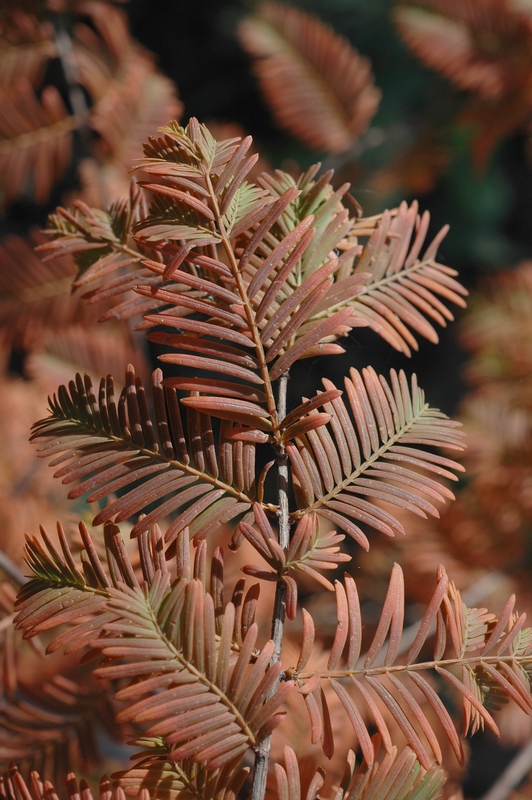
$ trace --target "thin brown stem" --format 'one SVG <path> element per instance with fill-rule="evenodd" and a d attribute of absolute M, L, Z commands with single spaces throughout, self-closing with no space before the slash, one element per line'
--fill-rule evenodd
<path fill-rule="evenodd" d="M 290 537 L 290 518 L 288 498 L 288 459 L 284 445 L 281 443 L 278 447 L 276 458 L 278 473 L 277 485 L 278 499 L 278 519 L 279 543 L 284 551 L 288 549 Z M 275 647 L 270 664 L 280 661 L 286 612 L 286 584 L 279 579 L 276 586 L 272 624 L 272 637 Z M 251 800 L 262 800 L 265 796 L 271 746 L 271 734 L 257 747 Z M 289 375 L 288 370 L 280 377 L 277 404 L 279 419 L 283 419 L 286 415 L 286 408 L 287 390 Z M 270 691 L 271 697 L 277 689 L 278 683 Z"/>

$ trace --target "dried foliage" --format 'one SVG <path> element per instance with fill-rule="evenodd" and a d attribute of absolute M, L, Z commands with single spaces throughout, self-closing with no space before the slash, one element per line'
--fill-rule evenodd
<path fill-rule="evenodd" d="M 46 200 L 54 183 L 61 178 L 71 159 L 71 133 L 77 126 L 76 120 L 68 114 L 58 91 L 52 86 L 46 87 L 38 99 L 27 79 L 20 79 L 9 93 L 4 91 L 0 96 L 2 115 L 0 122 L 0 168 L 2 176 L 2 186 L 3 202 L 8 204 L 27 190 L 28 181 L 32 181 L 31 192 L 37 202 Z"/>
<path fill-rule="evenodd" d="M 2 613 L 2 693 L 0 709 L 0 758 L 3 764 L 16 760 L 22 771 L 36 770 L 61 784 L 66 773 L 82 763 L 88 771 L 100 767 L 102 762 L 100 739 L 104 729 L 110 740 L 122 738 L 122 732 L 114 719 L 114 710 L 111 706 L 108 686 L 97 682 L 89 675 L 76 674 L 76 668 L 72 659 L 44 659 L 44 644 L 37 637 L 28 644 L 21 645 L 20 638 L 13 628 L 13 611 L 14 593 L 10 584 L 4 583 L 0 588 L 0 606 Z"/>
<path fill-rule="evenodd" d="M 26 78 L 34 87 L 41 81 L 46 61 L 56 55 L 56 49 L 53 39 L 53 30 L 49 24 L 39 22 L 33 15 L 20 11 L 12 11 L 2 21 L 0 34 L 4 43 L 0 57 L 0 79 L 2 87 L 9 89 L 21 77 Z"/>
<path fill-rule="evenodd" d="M 529 15 L 524 7 L 501 0 L 479 0 L 469 3 L 431 1 L 431 2 L 399 6 L 396 17 L 399 28 L 406 41 L 425 62 L 434 68 L 440 70 L 460 88 L 477 92 L 484 97 L 499 97 L 517 87 L 523 88 L 523 74 L 530 75 L 530 47 L 532 31 Z"/>
<path fill-rule="evenodd" d="M 11 766 L 10 771 L 0 778 L 0 797 L 4 800 L 18 800 L 22 797 L 33 800 L 51 800 L 63 795 L 62 786 L 58 781 L 57 788 L 48 780 L 43 780 L 37 771 L 32 771 L 27 782 L 22 776 L 16 766 Z M 93 800 L 93 797 L 97 797 L 101 800 L 125 800 L 125 794 L 121 788 L 114 789 L 106 775 L 100 780 L 99 795 L 93 795 L 86 780 L 82 780 L 78 783 L 74 774 L 71 772 L 66 775 L 65 782 L 68 800 L 76 800 L 81 796 L 86 800 Z"/>
<path fill-rule="evenodd" d="M 268 440 L 285 448 L 292 464 L 298 508 L 295 517 L 315 513 L 337 523 L 366 547 L 367 538 L 349 516 L 393 535 L 393 517 L 350 493 L 356 481 L 363 496 L 383 498 L 423 513 L 438 513 L 416 494 L 420 491 L 442 499 L 431 479 L 416 476 L 417 468 L 449 476 L 450 460 L 409 450 L 408 443 L 461 445 L 445 420 L 428 408 L 414 382 L 411 389 L 393 373 L 390 386 L 370 371 L 346 380 L 349 413 L 334 385 L 280 419 L 272 385 L 297 359 L 343 351 L 333 340 L 366 320 L 401 350 L 417 344 L 403 320 L 418 333 L 434 340 L 436 333 L 417 309 L 421 308 L 442 324 L 450 314 L 437 295 L 462 303 L 463 290 L 434 258 L 439 236 L 419 261 L 429 217 L 418 218 L 415 205 L 372 221 L 350 218 L 340 199 L 348 187 L 336 191 L 312 169 L 296 183 L 283 173 L 257 187 L 243 181 L 256 158 L 245 158 L 250 141 L 216 143 L 206 128 L 193 121 L 186 130 L 174 125 L 147 146 L 143 171 L 160 179 L 146 184 L 154 198 L 145 218 L 126 217 L 144 248 L 152 247 L 164 260 L 149 261 L 125 277 L 151 309 L 144 317 L 149 326 L 162 323 L 179 333 L 149 333 L 150 339 L 180 351 L 161 356 L 163 361 L 204 370 L 206 377 L 153 378 L 154 416 L 149 412 L 141 382 L 129 371 L 126 391 L 116 404 L 111 381 L 103 381 L 96 400 L 91 384 L 80 380 L 59 394 L 50 418 L 35 428 L 44 455 L 76 454 L 74 477 L 89 477 L 70 496 L 96 489 L 90 496 L 93 501 L 138 482 L 137 467 L 147 480 L 98 515 L 98 523 L 118 513 L 117 522 L 143 510 L 157 500 L 159 506 L 134 528 L 134 534 L 195 498 L 199 498 L 170 526 L 167 541 L 188 524 L 201 535 L 249 509 L 256 496 L 266 509 L 273 509 L 255 485 L 255 448 Z M 137 267 L 138 262 L 112 243 L 113 233 L 101 235 L 97 215 L 84 210 L 83 223 L 64 231 L 52 216 L 50 254 L 71 250 L 90 260 L 86 276 Z M 382 488 L 380 478 L 391 475 L 414 490 Z M 109 471 L 90 478 L 98 453 L 104 454 Z M 179 410 L 177 390 L 189 392 L 180 402 L 187 408 L 188 437 Z M 224 250 L 230 266 L 211 255 L 214 244 Z M 375 469 L 377 450 L 380 458 L 403 463 Z M 221 420 L 218 448 L 214 440 L 213 417 Z M 126 308 L 116 307 L 113 314 L 129 316 L 134 300 Z M 147 267 L 153 276 L 148 285 L 138 285 Z M 78 461 L 78 445 L 86 442 L 86 455 Z M 358 244 L 359 236 L 371 234 L 365 248 Z M 62 466 L 59 474 L 69 482 L 69 468 Z M 330 256 L 334 247 L 341 248 L 340 258 Z M 86 439 L 91 433 L 98 437 L 93 445 Z M 62 210 L 61 219 L 75 218 Z"/>
<path fill-rule="evenodd" d="M 43 235 L 33 230 L 27 241 L 16 235 L 7 236 L 0 245 L 0 321 L 8 343 L 15 347 L 32 351 L 36 346 L 45 329 L 55 331 L 63 330 L 74 323 L 87 324 L 94 320 L 94 311 L 71 297 L 71 287 L 75 274 L 75 267 L 68 258 L 57 258 L 45 265 L 34 252 L 35 247 L 45 242 Z"/>
<path fill-rule="evenodd" d="M 395 752 L 380 702 L 394 718 L 424 770 L 441 761 L 441 751 L 432 726 L 419 704 L 424 700 L 436 715 L 458 758 L 463 759 L 462 747 L 451 717 L 437 694 L 431 674 L 439 681 L 447 681 L 462 697 L 465 733 L 487 725 L 497 733 L 497 727 L 490 710 L 511 699 L 529 714 L 532 709 L 527 676 L 531 631 L 524 628 L 525 617 L 514 613 L 515 597 L 510 598 L 498 619 L 481 609 L 467 609 L 443 569 L 439 569 L 438 584 L 404 663 L 397 663 L 404 616 L 403 573 L 396 564 L 377 629 L 365 655 L 361 657 L 362 623 L 355 582 L 348 576 L 336 585 L 338 627 L 325 670 L 305 672 L 316 636 L 311 615 L 304 611 L 303 641 L 297 666 L 290 669 L 274 695 L 264 702 L 282 669 L 280 661 L 265 671 L 274 649 L 273 640 L 256 650 L 258 629 L 254 619 L 257 595 L 252 586 L 245 594 L 240 586 L 230 603 L 224 604 L 221 550 L 214 553 L 210 581 L 205 569 L 205 542 L 197 550 L 193 570 L 187 564 L 186 530 L 180 537 L 176 567 L 164 560 L 161 534 L 155 528 L 138 540 L 145 590 L 139 584 L 116 525 L 106 525 L 108 574 L 103 568 L 86 527 L 79 528 L 86 548 L 77 565 L 61 530 L 59 551 L 43 529 L 44 546 L 34 537 L 28 538 L 26 554 L 35 576 L 19 595 L 17 623 L 28 637 L 67 622 L 70 626 L 49 642 L 48 653 L 64 647 L 69 654 L 89 644 L 106 658 L 95 674 L 106 679 L 128 678 L 134 680 L 115 697 L 128 703 L 117 719 L 149 724 L 143 743 L 153 740 L 151 756 L 141 752 L 142 764 L 116 776 L 127 792 L 144 784 L 159 795 L 168 776 L 172 775 L 171 797 L 185 789 L 186 773 L 192 762 L 205 762 L 204 769 L 218 782 L 235 780 L 235 773 L 221 768 L 238 762 L 240 753 L 258 741 L 282 720 L 276 710 L 295 683 L 309 711 L 313 743 L 320 741 L 327 756 L 333 755 L 334 743 L 330 736 L 324 683 L 338 695 L 368 766 L 374 767 L 376 752 L 367 724 L 375 724 L 390 758 Z M 418 660 L 435 622 L 436 634 L 432 658 Z M 454 665 L 461 667 L 460 679 L 450 670 Z M 401 776 L 415 778 L 410 767 Z M 181 770 L 171 766 L 178 760 Z M 340 681 L 350 679 L 347 687 Z"/>
<path fill-rule="evenodd" d="M 335 33 L 316 17 L 293 8 L 272 3 L 262 3 L 254 16 L 246 18 L 241 24 L 239 31 L 241 42 L 254 61 L 254 69 L 266 100 L 271 108 L 277 123 L 312 148 L 338 153 L 348 150 L 367 128 L 378 108 L 381 93 L 374 86 L 369 61 L 358 54 L 344 38 Z"/>

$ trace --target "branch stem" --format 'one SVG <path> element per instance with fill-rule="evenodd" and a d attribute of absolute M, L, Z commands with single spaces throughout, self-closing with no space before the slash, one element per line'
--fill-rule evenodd
<path fill-rule="evenodd" d="M 277 451 L 276 460 L 278 473 L 277 482 L 278 506 L 278 529 L 279 543 L 285 552 L 288 548 L 290 539 L 290 517 L 288 497 L 288 459 L 284 445 L 280 444 Z M 270 664 L 280 661 L 286 612 L 286 584 L 282 581 L 277 581 L 272 622 L 272 637 L 275 647 Z M 271 745 L 271 734 L 257 747 L 251 800 L 263 800 L 265 796 Z M 288 370 L 279 378 L 279 388 L 277 402 L 277 408 L 279 419 L 286 417 L 287 391 L 289 375 Z M 279 686 L 277 682 L 272 688 L 269 696 L 272 696 Z"/>

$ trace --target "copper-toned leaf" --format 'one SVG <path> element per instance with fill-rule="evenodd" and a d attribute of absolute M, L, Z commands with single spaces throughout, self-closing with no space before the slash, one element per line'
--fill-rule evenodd
<path fill-rule="evenodd" d="M 265 2 L 255 17 L 248 17 L 240 26 L 240 35 L 243 45 L 256 60 L 255 67 L 261 86 L 278 122 L 311 147 L 337 153 L 347 150 L 367 127 L 378 107 L 380 92 L 374 87 L 368 61 L 360 56 L 343 37 L 336 34 L 316 17 L 296 9 Z"/>
<path fill-rule="evenodd" d="M 253 481 L 247 469 L 239 488 L 218 478 L 219 470 L 216 451 L 208 416 L 191 409 L 189 429 L 195 419 L 187 444 L 174 389 L 162 389 L 159 375 L 155 374 L 154 391 L 156 399 L 153 419 L 148 409 L 142 384 L 130 368 L 126 377 L 127 386 L 117 404 L 111 377 L 102 381 L 97 400 L 90 381 L 71 383 L 69 392 L 63 386 L 51 405 L 51 416 L 35 426 L 35 437 L 40 443 L 40 451 L 44 457 L 62 454 L 54 460 L 54 464 L 68 462 L 55 473 L 66 483 L 82 479 L 81 489 L 73 491 L 73 497 L 90 490 L 92 500 L 100 499 L 119 489 L 129 489 L 96 516 L 98 523 L 114 518 L 123 520 L 143 511 L 149 504 L 157 505 L 133 528 L 133 536 L 141 533 L 166 515 L 180 509 L 180 515 L 166 536 L 171 542 L 177 532 L 193 522 L 195 534 L 204 522 L 206 530 L 223 520 L 231 519 L 248 506 L 252 499 L 245 491 L 253 491 Z M 253 463 L 254 444 L 246 443 L 245 447 L 252 450 L 240 464 Z M 236 503 L 219 505 L 225 495 L 234 499 Z M 258 427 L 254 416 L 248 414 L 244 419 Z M 201 405 L 202 398 L 191 398 Z"/>
<path fill-rule="evenodd" d="M 428 211 L 419 218 L 418 205 L 415 201 L 410 207 L 404 202 L 395 213 L 385 212 L 370 237 L 356 266 L 357 272 L 370 272 L 370 278 L 351 302 L 358 313 L 381 336 L 394 348 L 408 355 L 419 347 L 412 331 L 436 343 L 438 337 L 431 320 L 443 326 L 454 317 L 439 298 L 447 300 L 461 307 L 465 306 L 464 297 L 468 293 L 455 279 L 456 271 L 440 264 L 436 260 L 437 249 L 448 229 L 444 227 L 427 248 L 421 258 L 420 254 L 428 230 L 429 218 Z"/>
<path fill-rule="evenodd" d="M 339 397 L 322 405 L 332 417 L 329 423 L 313 432 L 309 430 L 296 440 L 297 448 L 287 447 L 295 475 L 302 488 L 306 487 L 305 505 L 301 504 L 299 514 L 314 512 L 327 518 L 365 545 L 366 541 L 362 531 L 352 520 L 363 522 L 388 535 L 403 532 L 402 525 L 390 514 L 371 502 L 372 498 L 400 506 L 422 516 L 438 514 L 434 505 L 423 498 L 423 494 L 441 501 L 450 494 L 421 472 L 440 472 L 440 464 L 461 470 L 460 465 L 421 449 L 438 444 L 457 449 L 461 447 L 461 436 L 456 430 L 456 423 L 447 420 L 439 411 L 429 408 L 414 378 L 409 388 L 405 376 L 391 372 L 391 387 L 371 369 L 364 369 L 361 375 L 353 369 L 345 383 L 348 405 Z M 333 391 L 333 384 L 326 380 L 325 385 L 328 391 Z M 447 470 L 443 470 L 445 477 L 453 475 Z"/>

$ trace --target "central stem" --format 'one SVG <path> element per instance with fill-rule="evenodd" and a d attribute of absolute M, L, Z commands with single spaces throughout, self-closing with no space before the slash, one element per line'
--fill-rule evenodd
<path fill-rule="evenodd" d="M 278 530 L 279 544 L 286 553 L 290 538 L 290 520 L 288 496 L 288 459 L 284 444 L 280 444 L 276 453 L 277 475 L 278 511 Z M 272 624 L 272 636 L 275 646 L 271 661 L 271 665 L 280 660 L 286 611 L 286 584 L 279 579 L 276 586 Z M 265 797 L 271 745 L 271 733 L 257 748 L 255 759 L 255 766 L 251 800 L 261 800 Z M 287 388 L 289 375 L 287 370 L 279 380 L 279 386 L 277 408 L 279 419 L 282 420 L 286 415 Z M 270 691 L 269 697 L 273 695 L 278 687 L 278 682 Z"/>

